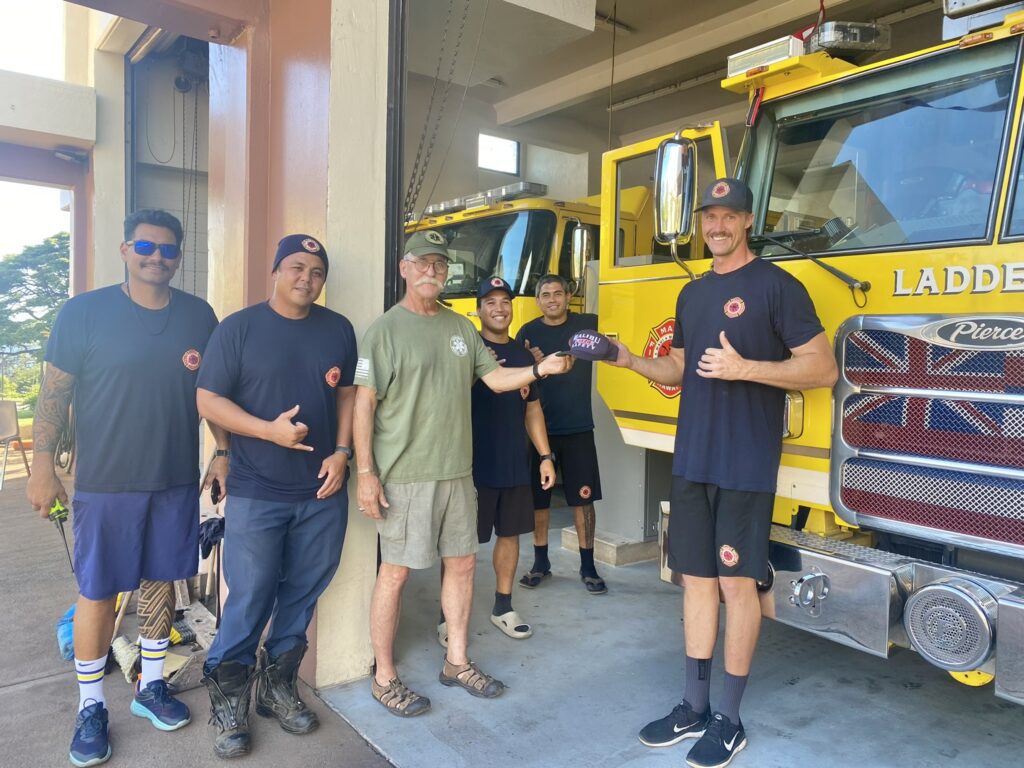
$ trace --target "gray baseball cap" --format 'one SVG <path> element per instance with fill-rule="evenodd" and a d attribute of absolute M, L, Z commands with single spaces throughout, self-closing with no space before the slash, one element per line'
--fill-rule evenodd
<path fill-rule="evenodd" d="M 417 257 L 435 254 L 443 256 L 446 260 L 451 261 L 451 256 L 447 248 L 447 243 L 443 235 L 435 230 L 421 230 L 413 233 L 407 238 L 405 246 L 405 255 Z"/>

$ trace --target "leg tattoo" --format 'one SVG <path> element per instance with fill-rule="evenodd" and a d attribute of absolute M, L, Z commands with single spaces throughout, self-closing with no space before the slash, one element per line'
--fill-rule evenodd
<path fill-rule="evenodd" d="M 148 639 L 162 639 L 169 636 L 174 614 L 175 603 L 173 582 L 161 582 L 146 580 L 142 580 L 139 593 L 138 602 L 139 632 L 141 636 Z"/>

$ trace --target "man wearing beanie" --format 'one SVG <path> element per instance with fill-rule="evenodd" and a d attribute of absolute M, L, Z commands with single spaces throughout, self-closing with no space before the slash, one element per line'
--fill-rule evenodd
<path fill-rule="evenodd" d="M 806 290 L 797 279 L 768 261 L 757 258 L 747 245 L 747 231 L 753 222 L 751 190 L 740 180 L 722 177 L 705 188 L 700 209 L 702 233 L 713 259 L 712 268 L 699 279 L 685 283 L 677 299 L 675 326 L 670 355 L 653 358 L 634 356 L 620 341 L 613 365 L 628 368 L 657 383 L 683 387 L 674 453 L 668 545 L 668 567 L 683 575 L 686 675 L 683 701 L 664 717 L 645 726 L 638 735 L 642 744 L 664 748 L 687 739 L 698 739 L 685 758 L 690 768 L 725 768 L 748 742 L 739 714 L 740 701 L 748 678 L 762 620 L 757 585 L 769 576 L 769 539 L 782 443 L 785 391 L 830 387 L 839 375 L 831 347 Z M 720 594 L 725 603 L 724 676 L 721 696 L 712 709 L 709 699 L 712 654 L 718 634 Z"/>
<path fill-rule="evenodd" d="M 223 759 L 243 755 L 251 750 L 247 720 L 252 687 L 258 715 L 276 718 L 285 731 L 302 735 L 318 727 L 318 720 L 299 698 L 296 686 L 299 665 L 307 648 L 306 631 L 317 601 L 338 568 L 348 514 L 346 484 L 351 445 L 356 345 L 353 327 L 345 317 L 314 303 L 323 289 L 329 265 L 327 253 L 317 238 L 297 233 L 281 239 L 272 264 L 273 290 L 271 299 L 228 316 L 212 337 L 199 376 L 197 398 L 200 414 L 232 433 L 225 519 L 224 573 L 229 589 L 220 628 L 209 651 L 204 671 L 216 727 L 214 752 Z M 260 649 L 260 637 L 269 620 L 270 626 Z"/>

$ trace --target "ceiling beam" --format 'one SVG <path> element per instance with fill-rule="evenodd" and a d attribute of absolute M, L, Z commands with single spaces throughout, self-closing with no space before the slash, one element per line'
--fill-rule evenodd
<path fill-rule="evenodd" d="M 78 4 L 135 21 L 173 33 L 211 42 L 230 43 L 246 28 L 258 20 L 262 5 L 261 0 L 216 0 L 210 3 L 199 0 L 74 0 Z"/>
<path fill-rule="evenodd" d="M 772 29 L 815 15 L 819 6 L 818 0 L 756 0 L 737 9 L 691 26 L 616 56 L 614 63 L 615 83 L 621 83 L 653 71 L 750 38 L 752 31 Z M 613 61 L 609 58 L 602 61 L 509 97 L 494 104 L 498 125 L 515 125 L 585 101 L 609 89 Z M 837 8 L 852 0 L 832 0 L 828 9 L 833 16 Z"/>

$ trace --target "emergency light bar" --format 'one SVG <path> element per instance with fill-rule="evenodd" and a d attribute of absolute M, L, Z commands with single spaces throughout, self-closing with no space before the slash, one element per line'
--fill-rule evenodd
<path fill-rule="evenodd" d="M 544 184 L 529 182 L 516 183 L 429 205 L 424 209 L 424 217 L 435 217 L 473 208 L 490 206 L 498 202 L 518 199 L 524 197 L 544 197 L 547 193 L 547 188 Z"/>
<path fill-rule="evenodd" d="M 731 78 L 755 68 L 762 67 L 796 56 L 803 55 L 805 51 L 803 41 L 795 37 L 787 36 L 729 56 L 727 60 L 727 77 Z"/>
<path fill-rule="evenodd" d="M 868 57 L 876 52 L 888 50 L 891 46 L 891 28 L 885 24 L 838 21 L 824 22 L 811 36 L 807 44 L 808 53 L 822 50 L 837 58 L 856 63 Z"/>

